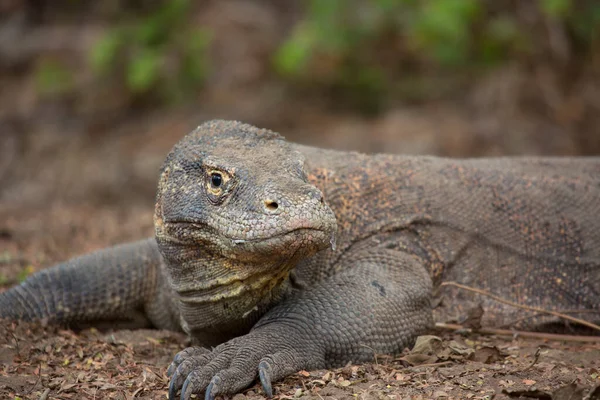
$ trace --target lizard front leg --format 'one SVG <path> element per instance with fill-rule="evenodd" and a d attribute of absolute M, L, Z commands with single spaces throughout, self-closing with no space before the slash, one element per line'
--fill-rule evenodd
<path fill-rule="evenodd" d="M 0 317 L 4 318 L 24 320 L 42 320 L 59 325 L 81 327 L 89 324 L 100 325 L 105 321 L 112 327 L 121 322 L 130 328 L 147 326 L 151 324 L 162 328 L 178 330 L 177 317 L 169 306 L 168 293 L 161 274 L 160 267 L 163 261 L 153 238 L 100 250 L 75 258 L 38 272 L 30 277 L 21 284 L 0 294 Z"/>
<path fill-rule="evenodd" d="M 395 353 L 412 344 L 415 337 L 432 325 L 432 316 L 430 304 L 431 281 L 423 266 L 414 259 L 399 251 L 377 247 L 347 257 L 339 272 L 306 290 L 300 291 L 268 312 L 247 335 L 236 338 L 217 347 L 212 352 L 196 348 L 185 349 L 176 356 L 168 371 L 171 376 L 170 399 L 174 399 L 181 388 L 181 400 L 189 399 L 192 394 L 206 391 L 205 399 L 214 399 L 216 395 L 234 393 L 248 387 L 258 376 L 267 395 L 273 396 L 271 383 L 301 369 L 309 370 L 343 365 L 348 362 L 363 362 L 372 360 L 375 353 Z"/>

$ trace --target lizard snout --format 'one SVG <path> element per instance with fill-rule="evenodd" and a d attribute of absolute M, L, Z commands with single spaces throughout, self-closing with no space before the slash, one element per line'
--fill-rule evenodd
<path fill-rule="evenodd" d="M 324 204 L 324 198 L 323 194 L 319 189 L 315 188 L 311 189 L 310 189 L 308 193 L 309 198 L 316 200 L 322 204 Z"/>
<path fill-rule="evenodd" d="M 316 202 L 324 205 L 324 198 L 322 192 L 316 188 L 311 188 L 301 195 L 293 196 L 296 199 L 287 199 L 274 194 L 266 195 L 263 201 L 263 209 L 266 214 L 279 214 L 289 208 L 300 205 L 306 202 L 312 203 Z"/>
<path fill-rule="evenodd" d="M 281 212 L 280 203 L 281 202 L 276 199 L 272 198 L 268 198 L 264 200 L 264 211 L 269 214 L 277 214 Z"/>

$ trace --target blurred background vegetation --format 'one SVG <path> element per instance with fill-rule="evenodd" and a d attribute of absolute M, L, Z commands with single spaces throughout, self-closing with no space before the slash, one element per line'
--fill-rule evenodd
<path fill-rule="evenodd" d="M 465 156 L 520 154 L 600 154 L 600 2 L 591 0 L 139 0 L 93 2 L 84 0 L 0 0 L 0 112 L 2 201 L 29 198 L 109 198 L 122 196 L 124 184 L 131 193 L 151 198 L 157 167 L 173 142 L 198 123 L 209 118 L 234 118 L 277 130 L 294 141 L 346 149 Z"/>
<path fill-rule="evenodd" d="M 342 97 L 350 99 L 349 106 L 359 113 L 378 113 L 392 99 L 415 101 L 450 95 L 467 78 L 513 62 L 529 65 L 539 63 L 562 69 L 570 63 L 599 63 L 597 51 L 600 38 L 600 3 L 595 1 L 545 0 L 506 1 L 460 0 L 306 0 L 282 2 L 281 9 L 286 3 L 297 13 L 290 28 L 266 54 L 272 64 L 272 73 L 292 84 L 336 91 Z M 86 17 L 105 22 L 105 27 L 87 50 L 88 67 L 98 82 L 114 81 L 123 86 L 131 99 L 150 96 L 156 106 L 191 100 L 210 76 L 210 55 L 211 29 L 198 24 L 195 18 L 209 2 L 186 0 L 154 1 L 110 1 L 103 5 L 92 6 L 85 1 L 72 0 L 56 6 L 44 1 L 28 2 L 30 19 L 46 21 Z M 52 96 L 78 90 L 71 78 L 74 72 L 61 60 L 42 59 L 35 70 L 38 93 Z"/>

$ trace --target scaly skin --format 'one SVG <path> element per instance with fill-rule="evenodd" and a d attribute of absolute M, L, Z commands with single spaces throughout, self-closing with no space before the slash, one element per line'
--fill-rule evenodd
<path fill-rule="evenodd" d="M 510 301 L 552 310 L 567 310 L 574 316 L 597 322 L 600 318 L 600 158 L 512 158 L 465 160 L 336 152 L 291 144 L 275 133 L 236 122 L 211 121 L 184 137 L 168 155 L 160 176 L 155 212 L 156 238 L 87 255 L 36 274 L 21 285 L 0 295 L 0 316 L 74 325 L 101 320 L 132 319 L 141 325 L 148 322 L 157 327 L 186 331 L 198 345 L 217 345 L 212 351 L 194 346 L 179 353 L 169 368 L 171 399 L 204 392 L 207 399 L 240 391 L 259 378 L 267 395 L 272 395 L 271 382 L 301 369 L 315 369 L 371 360 L 375 353 L 398 353 L 437 321 L 462 317 L 471 305 L 482 304 L 485 311 L 482 322 L 488 326 L 508 325 L 524 329 L 554 329 L 565 325 L 554 318 L 529 313 L 471 293 L 439 286 L 442 281 L 454 281 L 491 292 Z"/>

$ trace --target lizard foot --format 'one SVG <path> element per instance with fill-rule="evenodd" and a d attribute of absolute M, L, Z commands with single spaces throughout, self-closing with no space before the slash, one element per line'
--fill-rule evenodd
<path fill-rule="evenodd" d="M 218 346 L 212 351 L 199 348 L 187 348 L 177 354 L 167 373 L 171 378 L 169 389 L 169 400 L 175 400 L 179 390 L 181 390 L 180 400 L 187 400 L 194 394 L 205 392 L 205 399 L 213 400 L 217 395 L 234 394 L 246 388 L 259 378 L 266 396 L 273 397 L 273 391 L 271 383 L 299 370 L 308 369 L 315 365 L 315 359 L 309 356 L 310 351 L 299 343 L 297 334 L 293 336 L 288 333 L 280 332 L 276 329 L 261 329 L 231 340 Z"/>

